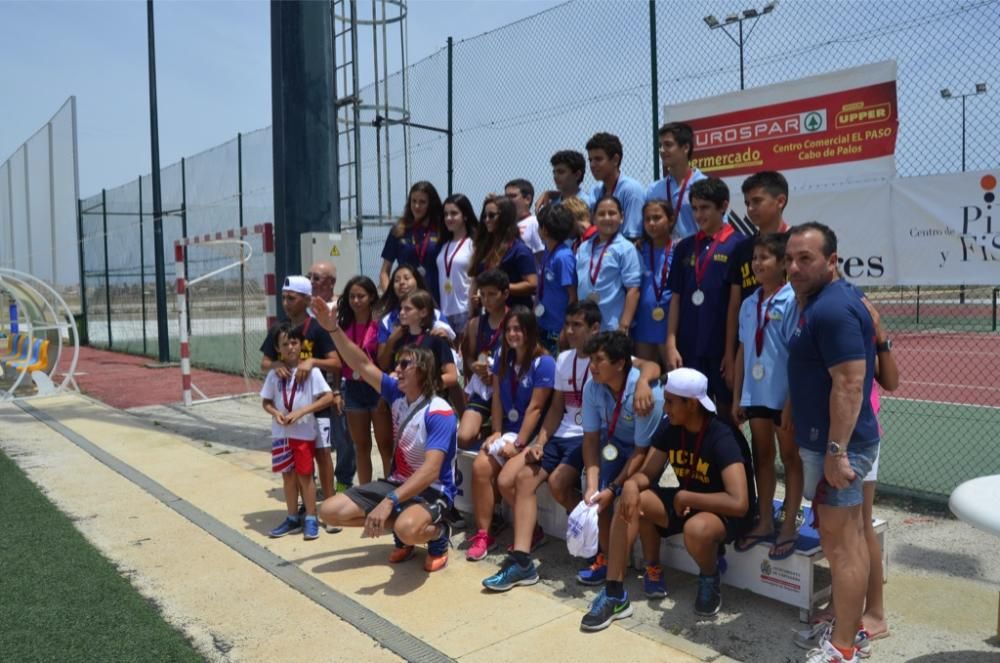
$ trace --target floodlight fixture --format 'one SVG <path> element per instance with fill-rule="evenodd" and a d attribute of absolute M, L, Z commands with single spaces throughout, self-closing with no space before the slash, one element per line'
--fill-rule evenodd
<path fill-rule="evenodd" d="M 720 27 L 721 24 L 717 18 L 713 15 L 708 15 L 703 19 L 710 29 L 714 29 L 715 28 Z"/>
<path fill-rule="evenodd" d="M 765 4 L 761 11 L 762 14 L 767 14 L 773 12 L 778 4 L 778 0 L 774 0 Z"/>
<path fill-rule="evenodd" d="M 940 91 L 940 96 L 944 99 L 948 99 L 952 98 L 952 94 L 950 90 L 951 89 L 945 88 Z"/>
<path fill-rule="evenodd" d="M 728 24 L 734 23 L 740 21 L 740 15 L 737 13 L 731 13 L 726 16 L 725 23 Z"/>
<path fill-rule="evenodd" d="M 976 94 L 984 94 L 987 90 L 987 86 L 985 82 L 981 82 L 976 84 L 975 88 L 976 90 Z"/>
<path fill-rule="evenodd" d="M 752 9 L 747 9 L 742 12 L 744 19 L 748 19 L 757 17 L 759 13 L 757 9 L 751 8 Z"/>

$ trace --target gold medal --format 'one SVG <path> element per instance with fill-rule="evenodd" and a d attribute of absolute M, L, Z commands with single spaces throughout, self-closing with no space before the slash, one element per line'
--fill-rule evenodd
<path fill-rule="evenodd" d="M 450 280 L 446 280 L 444 284 L 444 291 L 450 295 L 453 291 L 453 286 Z"/>
<path fill-rule="evenodd" d="M 657 306 L 651 310 L 651 316 L 654 321 L 658 322 L 662 321 L 665 317 L 665 313 L 662 307 Z"/>

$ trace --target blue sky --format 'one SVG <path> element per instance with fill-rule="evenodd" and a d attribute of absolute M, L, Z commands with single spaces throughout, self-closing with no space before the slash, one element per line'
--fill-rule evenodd
<path fill-rule="evenodd" d="M 77 95 L 80 192 L 83 197 L 130 180 L 150 170 L 145 2 L 48 2 L 0 1 L 0 134 L 0 162 L 7 159 L 29 136 L 42 126 L 70 95 Z M 165 165 L 271 123 L 270 84 L 269 4 L 264 1 L 160 1 L 155 6 L 161 164 Z M 449 35 L 461 40 L 559 4 L 555 1 L 439 0 L 410 0 L 408 23 L 409 57 L 413 62 L 443 47 Z"/>

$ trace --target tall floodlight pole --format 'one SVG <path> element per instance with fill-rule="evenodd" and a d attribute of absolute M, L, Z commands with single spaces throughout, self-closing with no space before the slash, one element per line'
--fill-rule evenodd
<path fill-rule="evenodd" d="M 752 8 L 744 10 L 740 13 L 728 14 L 722 22 L 714 15 L 706 16 L 703 20 L 711 30 L 721 29 L 739 49 L 740 75 L 740 90 L 745 89 L 744 61 L 744 52 L 745 46 L 758 22 L 761 17 L 772 13 L 778 4 L 777 0 L 773 0 L 764 5 L 760 10 Z M 731 33 L 728 28 L 736 23 L 738 29 L 736 37 Z M 744 36 L 744 22 L 753 20 L 748 30 Z"/>
<path fill-rule="evenodd" d="M 155 282 L 158 344 L 158 362 L 169 362 L 169 351 L 163 233 L 158 131 L 154 27 L 153 0 L 147 0 L 147 21 L 148 43 L 150 122 L 151 140 L 151 170 L 153 217 Z"/>

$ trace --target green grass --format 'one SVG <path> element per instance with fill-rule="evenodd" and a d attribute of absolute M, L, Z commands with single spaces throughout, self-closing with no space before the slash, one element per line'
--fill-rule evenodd
<path fill-rule="evenodd" d="M 10 459 L 0 452 L 0 522 L 5 527 L 0 542 L 0 659 L 7 661 L 198 661 L 204 660 L 183 636 L 164 621 L 153 604 L 138 593 L 119 573 L 74 527 L 70 520 L 53 506 Z"/>

